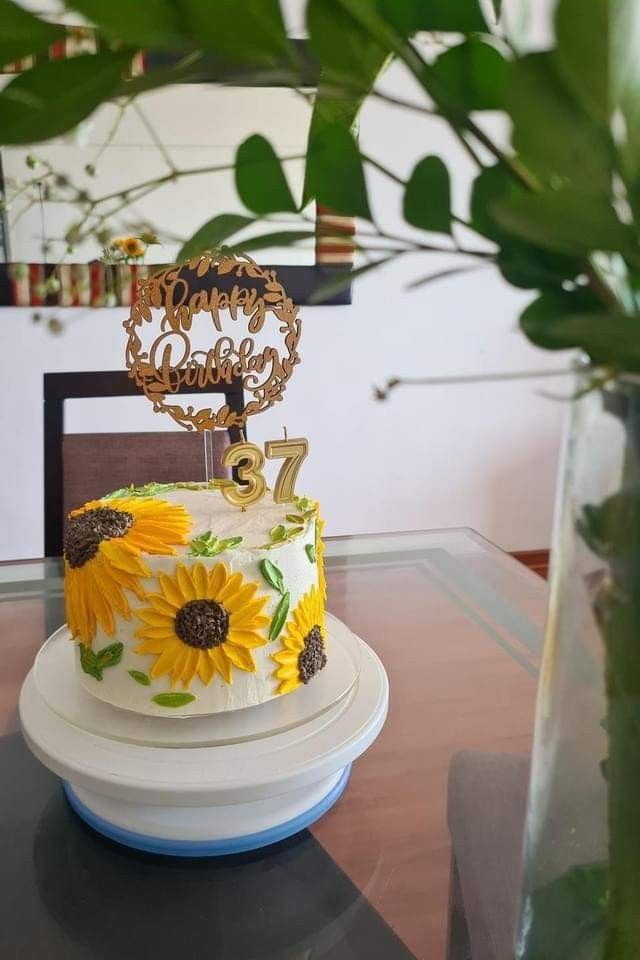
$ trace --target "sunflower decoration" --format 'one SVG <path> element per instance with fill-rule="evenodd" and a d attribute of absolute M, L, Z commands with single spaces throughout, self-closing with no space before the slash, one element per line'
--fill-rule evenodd
<path fill-rule="evenodd" d="M 272 657 L 279 666 L 273 674 L 280 682 L 277 693 L 283 694 L 291 692 L 302 684 L 307 684 L 316 673 L 323 669 L 327 661 L 325 649 L 325 620 L 323 600 L 319 588 L 312 587 L 310 591 L 302 597 L 286 626 L 282 639 L 283 648 Z"/>
<path fill-rule="evenodd" d="M 152 654 L 158 656 L 149 674 L 155 679 L 169 673 L 172 687 L 181 680 L 184 688 L 188 688 L 196 673 L 206 686 L 217 672 L 227 684 L 232 684 L 234 668 L 249 672 L 257 671 L 251 650 L 262 646 L 267 642 L 261 630 L 271 621 L 263 612 L 269 596 L 258 596 L 258 584 L 244 581 L 242 573 L 231 574 L 226 564 L 221 562 L 210 568 L 199 562 L 191 566 L 177 564 L 175 575 L 158 574 L 161 592 L 146 595 L 149 606 L 136 610 L 136 615 L 144 624 L 135 632 L 142 642 L 134 651 L 139 654 Z"/>
<path fill-rule="evenodd" d="M 325 524 L 318 513 L 316 517 L 315 540 L 315 545 L 316 559 L 318 574 L 318 588 L 323 606 L 326 602 L 327 596 L 327 588 L 324 561 L 325 546 L 322 538 L 322 534 Z"/>
<path fill-rule="evenodd" d="M 139 578 L 150 577 L 150 572 L 141 557 L 141 553 L 167 555 L 175 554 L 175 544 L 186 544 L 192 521 L 184 507 L 155 499 L 115 498 L 91 501 L 69 514 L 64 543 L 66 616 L 73 637 L 89 647 L 95 635 L 97 623 L 109 637 L 115 630 L 114 612 L 130 620 L 131 612 L 125 591 L 130 591 L 140 599 L 144 596 Z"/>

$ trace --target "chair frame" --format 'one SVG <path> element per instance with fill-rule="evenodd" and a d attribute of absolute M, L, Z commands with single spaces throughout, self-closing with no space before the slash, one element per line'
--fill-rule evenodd
<path fill-rule="evenodd" d="M 86 372 L 72 372 L 44 373 L 43 380 L 44 459 L 44 507 L 45 557 L 62 555 L 64 520 L 62 510 L 64 480 L 63 467 L 64 406 L 65 400 L 104 397 L 141 396 L 139 388 L 125 371 L 112 371 Z M 208 384 L 203 388 L 181 385 L 176 392 L 185 394 L 202 393 L 224 393 L 226 402 L 232 411 L 240 414 L 244 407 L 244 397 L 241 378 L 236 378 L 230 383 Z M 239 442 L 244 438 L 238 426 L 228 428 L 231 442 Z"/>

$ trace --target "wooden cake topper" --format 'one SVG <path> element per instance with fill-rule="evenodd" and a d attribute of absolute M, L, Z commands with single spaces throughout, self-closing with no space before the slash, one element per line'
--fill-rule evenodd
<path fill-rule="evenodd" d="M 280 400 L 295 366 L 301 360 L 297 350 L 302 327 L 297 308 L 278 279 L 275 270 L 259 267 L 249 256 L 205 253 L 184 264 L 172 266 L 139 281 L 138 296 L 123 327 L 127 330 L 126 363 L 129 374 L 151 402 L 155 411 L 167 413 L 183 428 L 200 431 L 245 425 L 248 417 L 267 409 Z M 231 383 L 234 377 L 241 377 L 247 401 L 241 412 L 232 411 L 226 403 L 217 410 L 208 407 L 196 411 L 192 405 L 183 406 L 168 399 L 182 386 L 204 387 L 208 384 Z M 194 318 L 201 313 L 209 313 L 216 337 L 207 350 L 192 349 L 191 334 Z M 145 325 L 155 323 L 160 327 L 147 350 L 144 343 Z M 237 336 L 224 334 L 222 320 L 229 315 Z M 264 347 L 256 347 L 256 336 L 262 332 L 270 340 Z M 276 343 L 271 343 L 273 318 L 275 323 Z M 222 290 L 215 280 L 219 277 L 226 277 Z"/>

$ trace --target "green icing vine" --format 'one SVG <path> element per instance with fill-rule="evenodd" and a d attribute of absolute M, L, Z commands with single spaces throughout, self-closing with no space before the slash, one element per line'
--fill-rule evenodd
<path fill-rule="evenodd" d="M 83 671 L 100 682 L 103 678 L 103 670 L 116 665 L 121 661 L 123 652 L 123 642 L 116 642 L 105 647 L 96 653 L 93 649 L 80 643 L 80 662 Z"/>
<path fill-rule="evenodd" d="M 128 672 L 131 677 L 135 681 L 139 684 L 144 686 L 148 686 L 151 684 L 151 680 L 148 675 L 141 671 L 135 670 L 129 670 Z"/>
<path fill-rule="evenodd" d="M 214 479 L 204 482 L 172 482 L 166 483 L 152 482 L 139 486 L 131 485 L 109 492 L 102 497 L 103 501 L 116 498 L 135 497 L 150 497 L 167 492 L 180 489 L 197 490 L 220 489 L 226 485 L 229 481 L 218 479 Z"/>
<path fill-rule="evenodd" d="M 209 530 L 193 538 L 191 542 L 189 556 L 210 557 L 215 556 L 229 549 L 233 549 L 243 542 L 243 538 L 241 536 L 229 538 L 218 538 Z"/>
<path fill-rule="evenodd" d="M 161 706 L 169 708 L 178 708 L 194 701 L 196 698 L 194 694 L 183 692 L 176 692 L 174 693 L 161 693 L 152 697 L 152 701 Z"/>

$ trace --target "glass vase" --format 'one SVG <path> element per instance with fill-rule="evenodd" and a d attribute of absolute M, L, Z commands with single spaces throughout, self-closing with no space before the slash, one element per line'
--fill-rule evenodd
<path fill-rule="evenodd" d="M 536 725 L 526 830 L 523 890 L 515 951 L 516 960 L 640 960 L 640 379 L 625 377 L 596 386 L 599 377 L 591 370 L 580 374 L 577 397 L 570 402 L 553 541 L 550 608 L 537 704 Z"/>

